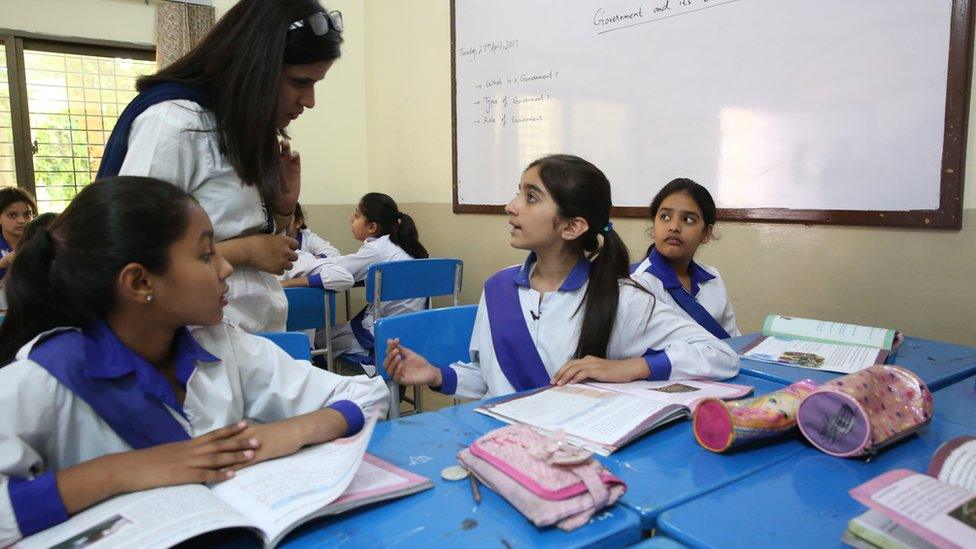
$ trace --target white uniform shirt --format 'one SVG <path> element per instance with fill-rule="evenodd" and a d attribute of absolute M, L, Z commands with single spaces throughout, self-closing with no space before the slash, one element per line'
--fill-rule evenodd
<path fill-rule="evenodd" d="M 204 356 L 196 353 L 195 368 L 187 379 L 183 415 L 170 407 L 166 408 L 192 438 L 247 418 L 267 423 L 314 411 L 344 401 L 352 401 L 366 416 L 373 414 L 385 415 L 389 400 L 386 385 L 378 378 L 339 376 L 313 367 L 306 361 L 294 360 L 268 339 L 247 334 L 228 324 L 194 328 L 190 332 Z M 5 546 L 21 537 L 8 489 L 9 478 L 29 479 L 84 462 L 106 454 L 128 451 L 132 449 L 88 404 L 42 367 L 27 357 L 38 340 L 36 339 L 19 350 L 16 361 L 0 370 L 0 546 Z M 337 408 L 349 421 L 348 402 L 345 409 Z M 111 345 L 122 345 L 116 338 Z"/>
<path fill-rule="evenodd" d="M 725 284 L 718 270 L 713 267 L 692 262 L 690 266 L 692 281 L 692 292 L 689 292 L 698 302 L 723 328 L 732 338 L 741 335 L 737 327 L 733 308 L 728 296 Z M 662 279 L 647 270 L 652 266 L 652 259 L 663 263 L 661 272 L 673 274 L 673 270 L 663 257 L 654 250 L 651 255 L 638 265 L 632 276 L 635 281 L 652 293 L 660 302 L 665 303 L 675 309 L 677 313 L 694 322 L 693 318 L 679 306 L 667 289 Z M 676 276 L 672 284 L 677 281 Z"/>
<path fill-rule="evenodd" d="M 193 196 L 210 217 L 217 242 L 263 231 L 269 220 L 257 186 L 243 184 L 233 167 L 220 152 L 213 114 L 196 103 L 186 100 L 164 101 L 151 107 L 138 116 L 132 124 L 127 153 L 119 175 L 148 176 L 171 182 Z M 224 310 L 225 318 L 248 332 L 283 331 L 287 312 L 287 302 L 280 284 L 274 275 L 246 267 L 237 267 L 227 281 L 229 305 Z"/>
<path fill-rule="evenodd" d="M 341 252 L 331 244 L 331 243 L 309 229 L 302 229 L 297 233 L 297 238 L 299 242 L 299 250 L 307 252 L 318 257 L 333 257 L 340 256 Z"/>
<path fill-rule="evenodd" d="M 5 290 L 5 286 L 6 276 L 9 271 L 9 266 L 8 269 L 0 269 L 0 310 L 7 310 L 7 302 Z M 1 258 L 13 253 L 13 249 L 0 234 L 0 258 Z"/>
<path fill-rule="evenodd" d="M 617 315 L 608 345 L 607 358 L 613 360 L 641 357 L 650 349 L 662 351 L 670 365 L 670 379 L 704 378 L 727 379 L 738 373 L 738 356 L 728 345 L 714 337 L 698 325 L 685 319 L 669 306 L 655 301 L 654 296 L 621 280 Z M 573 284 L 572 273 L 559 291 L 545 293 L 540 304 L 540 293 L 527 285 L 520 284 L 517 290 L 522 314 L 534 344 L 550 377 L 572 359 L 578 343 L 583 311 L 580 307 L 587 287 L 586 279 Z M 506 377 L 496 358 L 492 341 L 492 334 L 483 293 L 479 304 L 470 346 L 470 362 L 449 365 L 456 377 L 456 395 L 471 398 L 491 398 L 512 393 L 515 389 Z M 451 380 L 441 389 L 450 394 Z M 522 270 L 527 273 L 531 265 L 527 261 Z M 453 376 L 448 371 L 444 379 Z"/>

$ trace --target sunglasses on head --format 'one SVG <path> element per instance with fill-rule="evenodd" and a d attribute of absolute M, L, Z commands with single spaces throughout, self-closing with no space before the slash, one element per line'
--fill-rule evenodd
<path fill-rule="evenodd" d="M 317 36 L 321 36 L 326 34 L 330 31 L 330 27 L 338 32 L 342 32 L 343 28 L 341 11 L 336 10 L 329 12 L 317 12 L 303 19 L 291 23 L 289 27 L 289 31 L 295 30 L 300 28 L 307 27 Z"/>

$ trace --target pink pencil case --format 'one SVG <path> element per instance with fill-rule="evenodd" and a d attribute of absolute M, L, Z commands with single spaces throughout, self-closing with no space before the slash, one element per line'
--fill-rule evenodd
<path fill-rule="evenodd" d="M 915 432 L 931 419 L 933 411 L 932 395 L 926 385 L 912 371 L 896 366 L 879 364 L 830 381 L 808 395 L 800 404 L 797 414 L 797 423 L 804 436 L 815 446 L 826 453 L 841 457 L 872 455 L 882 448 Z"/>
<path fill-rule="evenodd" d="M 561 438 L 543 435 L 526 426 L 512 425 L 487 433 L 458 454 L 460 462 L 482 482 L 508 501 L 536 526 L 555 525 L 564 531 L 571 531 L 585 524 L 599 510 L 616 502 L 626 490 L 624 482 L 610 473 L 587 451 L 572 445 Z"/>

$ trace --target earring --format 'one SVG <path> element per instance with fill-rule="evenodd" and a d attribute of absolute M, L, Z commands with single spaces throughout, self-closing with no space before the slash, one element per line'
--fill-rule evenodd
<path fill-rule="evenodd" d="M 150 294 L 146 296 L 146 301 L 147 303 L 151 303 L 153 300 L 153 296 L 154 295 Z"/>

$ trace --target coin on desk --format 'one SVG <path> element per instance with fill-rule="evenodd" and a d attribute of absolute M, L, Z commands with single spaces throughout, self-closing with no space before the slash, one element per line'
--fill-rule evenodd
<path fill-rule="evenodd" d="M 469 473 L 464 467 L 458 465 L 455 465 L 444 468 L 441 472 L 441 476 L 444 480 L 453 481 L 458 481 L 467 477 Z"/>

